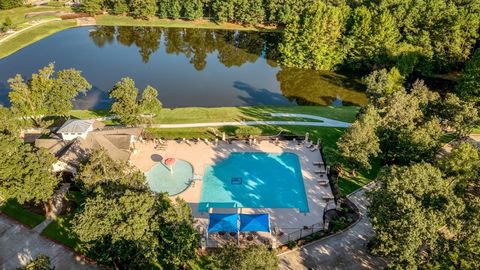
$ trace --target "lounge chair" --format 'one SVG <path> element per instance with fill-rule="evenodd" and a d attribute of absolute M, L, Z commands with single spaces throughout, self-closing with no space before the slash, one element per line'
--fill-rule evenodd
<path fill-rule="evenodd" d="M 311 148 L 310 149 L 311 152 L 313 152 L 317 150 L 318 150 L 318 146 L 316 145 Z"/>
<path fill-rule="evenodd" d="M 318 183 L 319 185 L 324 186 L 328 186 L 329 185 L 329 181 L 327 180 L 319 180 Z"/>
<path fill-rule="evenodd" d="M 313 162 L 313 165 L 316 166 L 323 166 L 324 164 L 324 162 L 320 162 L 322 161 L 318 162 Z"/>
<path fill-rule="evenodd" d="M 314 173 L 317 174 L 325 174 L 326 172 L 326 170 L 315 170 Z"/>
<path fill-rule="evenodd" d="M 332 196 L 326 195 L 327 196 L 323 196 L 322 199 L 328 201 L 330 201 L 334 199 Z"/>

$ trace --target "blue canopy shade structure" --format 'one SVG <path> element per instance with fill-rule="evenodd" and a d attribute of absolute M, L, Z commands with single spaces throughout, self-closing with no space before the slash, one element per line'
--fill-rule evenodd
<path fill-rule="evenodd" d="M 238 232 L 238 214 L 210 214 L 209 216 L 209 220 L 208 233 L 223 232 Z"/>
<path fill-rule="evenodd" d="M 267 214 L 240 214 L 240 232 L 270 232 L 270 226 L 269 215 Z"/>

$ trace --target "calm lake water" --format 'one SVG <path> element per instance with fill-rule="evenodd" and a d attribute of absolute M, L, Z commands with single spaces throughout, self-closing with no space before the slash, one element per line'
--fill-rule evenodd
<path fill-rule="evenodd" d="M 54 62 L 57 70 L 68 68 L 78 68 L 93 86 L 87 95 L 80 95 L 75 101 L 75 107 L 80 109 L 107 108 L 111 105 L 107 94 L 115 83 L 123 77 L 132 77 L 140 91 L 149 84 L 159 90 L 159 97 L 165 107 L 207 106 L 205 107 L 256 105 L 357 105 L 366 103 L 363 87 L 356 78 L 334 73 L 280 67 L 277 63 L 278 55 L 277 48 L 280 36 L 278 33 L 262 33 L 239 31 L 145 27 L 112 27 L 98 26 L 68 29 L 53 35 L 31 45 L 6 58 L 0 60 L 0 103 L 8 105 L 8 79 L 18 73 L 28 79 L 36 71 L 50 62 Z"/>

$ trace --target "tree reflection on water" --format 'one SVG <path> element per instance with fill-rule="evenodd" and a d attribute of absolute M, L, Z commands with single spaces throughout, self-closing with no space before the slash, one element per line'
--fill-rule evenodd
<path fill-rule="evenodd" d="M 269 66 L 273 68 L 278 68 L 277 58 L 279 58 L 278 47 L 281 37 L 280 33 L 266 32 L 234 31 L 223 30 L 146 27 L 128 27 L 96 26 L 90 33 L 90 37 L 96 46 L 102 47 L 115 41 L 122 45 L 130 47 L 134 45 L 138 48 L 141 59 L 145 64 L 149 62 L 152 54 L 158 51 L 163 44 L 166 54 L 184 55 L 198 72 L 204 70 L 208 64 L 207 60 L 210 55 L 215 55 L 220 63 L 226 68 L 239 67 L 247 63 L 254 63 L 260 58 L 264 58 Z M 364 88 L 357 76 L 337 74 L 333 72 L 309 70 L 304 69 L 281 67 L 275 76 L 280 84 L 280 90 L 289 100 L 301 105 L 358 105 L 366 103 Z"/>

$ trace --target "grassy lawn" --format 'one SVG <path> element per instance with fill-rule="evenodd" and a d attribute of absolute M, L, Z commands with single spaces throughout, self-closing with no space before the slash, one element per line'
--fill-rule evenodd
<path fill-rule="evenodd" d="M 264 114 L 273 113 L 296 113 L 307 114 L 329 118 L 336 120 L 348 122 L 353 122 L 360 107 L 351 106 L 339 107 L 315 106 L 255 106 L 253 107 L 220 107 L 214 108 L 194 107 L 171 109 L 162 109 L 155 119 L 155 123 L 167 124 L 182 123 L 222 122 L 231 121 L 256 120 L 290 120 L 315 121 L 310 119 L 299 119 L 291 118 L 273 117 Z M 83 119 L 104 117 L 109 115 L 108 110 L 74 110 L 69 114 L 74 118 Z"/>
<path fill-rule="evenodd" d="M 478 127 L 474 129 L 472 133 L 475 134 L 480 134 L 480 127 Z"/>
<path fill-rule="evenodd" d="M 100 15 L 96 16 L 97 25 L 118 26 L 151 26 L 166 27 L 189 28 L 219 29 L 246 30 L 277 31 L 275 28 L 260 28 L 249 26 L 245 26 L 237 24 L 229 23 L 218 23 L 207 20 L 198 20 L 194 21 L 184 20 L 176 20 L 153 18 L 147 20 L 135 19 L 131 17 L 123 16 L 118 16 L 112 15 L 106 14 L 108 15 Z"/>
<path fill-rule="evenodd" d="M 81 247 L 79 239 L 75 237 L 74 233 L 72 232 L 70 223 L 74 216 L 75 212 L 78 208 L 68 214 L 59 216 L 42 231 L 41 235 L 45 236 L 54 240 L 64 245 L 69 247 L 77 252 L 83 253 L 84 251 Z M 75 202 L 78 207 L 84 202 L 84 198 L 81 192 L 75 191 L 70 191 L 67 195 L 67 200 Z"/>
<path fill-rule="evenodd" d="M 17 201 L 13 200 L 9 200 L 0 207 L 0 211 L 6 215 L 16 220 L 30 228 L 33 228 L 45 220 L 44 216 L 33 213 L 23 208 Z"/>
<path fill-rule="evenodd" d="M 35 42 L 55 33 L 65 29 L 77 26 L 75 20 L 64 20 L 62 21 L 54 21 L 42 24 L 20 33 L 13 37 L 0 44 L 0 59 L 12 54 L 21 49 Z"/>
<path fill-rule="evenodd" d="M 70 222 L 73 218 L 74 214 L 69 214 L 64 216 L 60 216 L 51 223 L 42 231 L 41 235 L 45 236 L 58 242 L 68 247 L 77 252 L 83 253 L 83 249 L 82 249 L 80 244 L 80 240 L 76 238 L 71 230 Z"/>
<path fill-rule="evenodd" d="M 47 16 L 39 16 L 31 17 L 27 18 L 25 14 L 35 12 L 59 11 L 71 11 L 70 7 L 61 7 L 61 8 L 45 6 L 40 7 L 21 7 L 13 9 L 7 10 L 0 10 L 0 23 L 4 22 L 6 17 L 10 17 L 10 18 L 15 26 L 20 26 L 25 23 L 35 20 L 52 18 L 56 17 L 51 15 Z"/>

